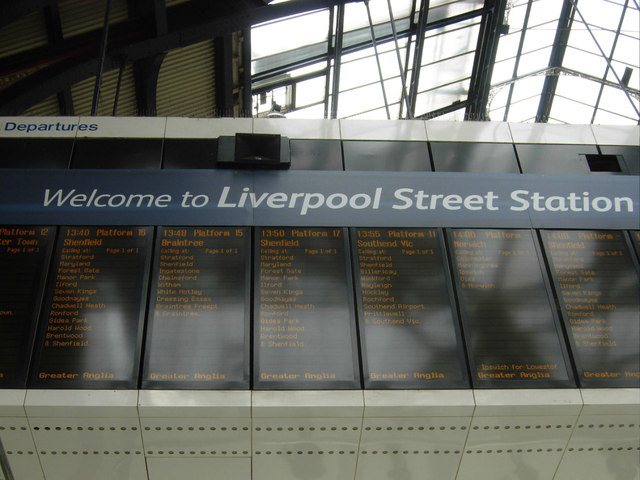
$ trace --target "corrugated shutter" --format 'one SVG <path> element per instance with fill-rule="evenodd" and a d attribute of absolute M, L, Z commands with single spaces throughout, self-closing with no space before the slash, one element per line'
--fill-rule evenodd
<path fill-rule="evenodd" d="M 137 110 L 133 65 L 129 65 L 124 69 L 116 116 L 136 116 Z M 115 69 L 104 73 L 102 79 L 97 114 L 101 116 L 111 116 L 113 112 L 113 106 L 117 85 L 119 70 Z M 75 115 L 90 115 L 95 85 L 95 77 L 91 77 L 72 86 L 71 90 L 74 104 Z"/>
<path fill-rule="evenodd" d="M 55 94 L 46 99 L 42 102 L 31 107 L 23 112 L 22 115 L 27 116 L 55 116 L 60 115 L 60 113 L 57 95 Z"/>
<path fill-rule="evenodd" d="M 157 88 L 157 116 L 176 116 L 209 117 L 215 116 L 214 46 L 212 41 L 205 41 L 186 47 L 169 51 L 160 69 Z"/>
<path fill-rule="evenodd" d="M 0 29 L 0 58 L 15 54 L 19 52 L 47 44 L 48 39 L 43 15 L 41 11 L 37 11 L 23 17 L 18 20 L 7 25 Z"/>
<path fill-rule="evenodd" d="M 59 0 L 59 6 L 60 16 L 63 29 L 63 36 L 66 38 L 103 27 L 106 4 L 106 0 Z M 110 12 L 109 25 L 126 20 L 128 16 L 128 12 L 126 0 L 112 0 Z"/>

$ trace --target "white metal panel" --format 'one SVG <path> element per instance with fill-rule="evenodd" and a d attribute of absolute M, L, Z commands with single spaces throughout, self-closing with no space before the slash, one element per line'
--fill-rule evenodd
<path fill-rule="evenodd" d="M 31 389 L 27 391 L 24 405 L 28 417 L 73 418 L 81 417 L 88 418 L 121 418 L 138 419 L 137 404 L 138 390 L 43 390 Z"/>
<path fill-rule="evenodd" d="M 303 139 L 340 139 L 340 125 L 338 120 L 310 119 L 293 120 L 285 119 L 256 118 L 254 121 L 254 129 L 253 133 L 279 134 L 290 138 Z"/>
<path fill-rule="evenodd" d="M 364 397 L 365 406 L 364 417 L 436 417 L 440 416 L 453 417 L 471 417 L 474 411 L 475 403 L 472 390 L 364 390 Z"/>
<path fill-rule="evenodd" d="M 533 416 L 474 417 L 461 464 L 458 480 L 476 480 L 480 478 L 529 478 L 552 479 L 561 459 L 574 427 L 577 417 L 573 415 L 543 415 Z M 487 472 L 484 476 L 479 477 L 477 472 Z"/>
<path fill-rule="evenodd" d="M 470 416 L 414 417 L 365 418 L 360 446 L 356 479 L 361 480 L 380 478 L 422 479 L 426 478 L 441 479 L 455 479 L 467 436 L 471 420 Z M 395 471 L 399 476 L 388 475 Z"/>
<path fill-rule="evenodd" d="M 42 464 L 46 479 L 47 480 L 147 480 L 147 475 L 145 461 L 143 454 L 128 453 L 118 452 L 79 454 L 55 454 L 49 453 L 41 454 Z"/>
<path fill-rule="evenodd" d="M 595 125 L 590 125 L 597 143 L 600 145 L 625 145 L 636 146 L 640 145 L 640 126 L 619 125 L 615 126 Z"/>
<path fill-rule="evenodd" d="M 166 127 L 165 138 L 216 138 L 222 135 L 230 136 L 239 133 L 252 133 L 254 120 L 249 118 L 231 118 L 209 119 L 184 118 L 180 117 L 168 117 Z"/>
<path fill-rule="evenodd" d="M 177 461 L 186 458 L 212 457 L 219 458 L 250 457 L 251 447 L 251 395 L 249 391 L 166 391 L 142 390 L 139 397 L 139 411 L 146 456 L 170 458 Z"/>
<path fill-rule="evenodd" d="M 488 389 L 486 390 L 475 390 L 474 394 L 476 402 L 475 416 L 512 416 L 551 415 L 572 415 L 576 417 L 581 412 L 583 402 L 579 389 L 516 389 L 512 390 Z"/>
<path fill-rule="evenodd" d="M 424 121 L 418 120 L 353 120 L 343 119 L 338 122 L 340 122 L 341 136 L 343 140 L 392 140 L 423 141 L 427 141 L 427 134 Z"/>
<path fill-rule="evenodd" d="M 426 122 L 427 137 L 431 141 L 470 142 L 511 143 L 512 139 L 508 124 L 501 122 L 458 122 L 431 120 Z"/>
<path fill-rule="evenodd" d="M 188 458 L 171 459 L 165 458 L 148 458 L 147 461 L 149 480 L 228 480 L 246 480 L 251 478 L 251 460 L 248 458 Z"/>
<path fill-rule="evenodd" d="M 350 480 L 354 478 L 362 418 L 294 418 L 287 418 L 254 418 L 252 437 L 253 480 L 269 480 L 274 479 L 291 480 L 303 478 L 313 478 L 319 480 Z"/>
<path fill-rule="evenodd" d="M 0 417 L 0 439 L 4 448 L 11 470 L 15 480 L 30 480 L 43 478 L 43 474 L 37 453 L 26 417 L 23 415 L 17 417 L 5 416 Z"/>
<path fill-rule="evenodd" d="M 140 390 L 139 395 L 138 410 L 141 418 L 176 418 L 207 417 L 226 418 L 230 417 L 239 418 L 243 417 L 247 419 L 251 417 L 251 391 L 213 391 L 165 390 Z"/>
<path fill-rule="evenodd" d="M 362 391 L 346 390 L 342 391 L 252 391 L 252 415 L 254 419 L 261 418 L 283 418 L 287 417 L 310 418 L 338 418 L 343 417 L 362 418 L 364 404 Z"/>
<path fill-rule="evenodd" d="M 202 418 L 145 418 L 141 420 L 146 457 L 250 457 L 251 443 L 251 419 L 216 418 L 204 417 Z"/>
<path fill-rule="evenodd" d="M 591 145 L 597 143 L 589 125 L 561 125 L 537 123 L 533 124 L 527 123 L 508 123 L 514 143 L 547 144 L 574 144 Z"/>

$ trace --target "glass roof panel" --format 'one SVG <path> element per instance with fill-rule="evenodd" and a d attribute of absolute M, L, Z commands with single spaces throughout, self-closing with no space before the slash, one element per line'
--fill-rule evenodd
<path fill-rule="evenodd" d="M 430 64 L 422 67 L 418 84 L 418 91 L 421 92 L 435 88 L 441 85 L 448 84 L 455 81 L 458 81 L 470 76 L 471 71 L 475 55 L 471 52 L 442 61 Z"/>
<path fill-rule="evenodd" d="M 595 109 L 590 105 L 567 98 L 560 95 L 556 92 L 550 114 L 551 117 L 562 123 L 577 124 L 584 123 L 586 119 L 590 119 Z"/>
<path fill-rule="evenodd" d="M 520 31 L 523 27 L 526 15 L 528 0 L 515 0 L 512 4 L 510 8 L 507 5 L 507 9 L 505 12 L 505 19 L 506 23 L 510 26 L 510 32 Z"/>
<path fill-rule="evenodd" d="M 549 46 L 553 45 L 558 23 L 557 21 L 552 21 L 526 29 L 525 38 L 523 45 L 523 52 L 526 53 L 540 48 L 545 46 Z"/>
<path fill-rule="evenodd" d="M 611 112 L 602 109 L 598 109 L 593 124 L 620 125 L 629 125 L 629 118 L 621 116 Z"/>
<path fill-rule="evenodd" d="M 445 107 L 452 104 L 457 101 L 465 100 L 468 94 L 469 82 L 470 81 L 466 80 L 462 82 L 455 82 L 417 95 L 416 106 L 416 115 L 422 115 L 434 110 Z"/>
<path fill-rule="evenodd" d="M 620 79 L 625 75 L 636 106 L 640 92 L 640 65 L 639 14 L 636 0 L 579 0 L 561 66 L 550 73 L 559 76 L 556 91 L 544 90 L 545 98 L 555 98 L 550 107 L 549 122 L 587 123 L 615 117 L 617 123 L 637 123 L 640 117 L 623 91 L 615 86 L 606 86 L 598 104 L 599 93 L 604 82 L 614 85 L 619 84 L 604 58 L 610 56 L 615 45 L 611 65 Z M 262 116 L 269 112 L 272 99 L 286 108 L 286 116 L 293 118 L 323 118 L 332 96 L 332 82 L 325 100 L 330 8 L 256 25 L 252 31 L 252 69 L 255 106 Z M 534 121 L 540 104 L 563 3 L 559 0 L 508 0 L 504 23 L 509 25 L 508 33 L 499 37 L 487 109 L 494 120 L 503 120 L 506 111 L 509 121 Z M 430 0 L 416 104 L 415 116 L 426 115 L 436 110 L 447 112 L 442 118 L 463 119 L 480 31 L 481 14 L 485 0 Z M 407 117 L 406 108 L 400 108 L 402 85 L 386 0 L 369 0 L 379 55 L 377 59 L 372 46 L 368 15 L 363 1 L 345 4 L 345 30 L 339 82 L 338 117 L 363 118 L 387 118 L 378 71 L 378 61 L 383 74 L 391 118 Z M 412 75 L 412 59 L 416 50 L 416 24 L 421 0 L 415 1 L 416 10 L 412 12 L 413 0 L 391 0 L 399 38 L 401 62 L 406 69 L 407 91 Z M 478 12 L 475 17 L 434 28 L 428 26 L 467 12 Z M 522 51 L 518 54 L 523 33 Z M 333 65 L 328 74 L 334 76 Z"/>
<path fill-rule="evenodd" d="M 364 3 L 359 2 L 345 4 L 345 8 L 344 31 L 346 32 L 363 28 L 369 28 L 369 21 Z M 386 1 L 369 1 L 369 7 L 373 25 L 385 23 L 390 21 L 388 6 Z M 392 0 L 392 7 L 393 15 L 395 20 L 409 16 L 411 8 L 411 0 Z"/>
<path fill-rule="evenodd" d="M 301 108 L 320 102 L 324 101 L 325 76 L 300 82 L 296 84 L 295 99 L 295 108 Z"/>
<path fill-rule="evenodd" d="M 495 63 L 493 73 L 492 79 L 494 84 L 498 84 L 505 81 L 512 79 L 513 72 L 515 64 L 515 57 L 499 62 Z"/>
<path fill-rule="evenodd" d="M 438 34 L 427 36 L 425 40 L 421 65 L 425 65 L 457 55 L 473 51 L 477 42 L 478 35 L 480 28 L 479 23 L 472 23 L 466 22 L 467 27 L 461 28 L 457 23 L 454 28 L 450 27 L 445 30 L 439 30 Z"/>
<path fill-rule="evenodd" d="M 568 44 L 575 47 L 590 51 L 599 55 L 602 50 L 608 56 L 611 52 L 616 35 L 617 24 L 613 29 L 604 29 L 590 24 L 588 30 L 586 25 L 577 19 L 575 19 L 573 25 Z"/>
<path fill-rule="evenodd" d="M 482 0 L 435 0 L 430 2 L 429 6 L 430 6 L 428 14 L 428 22 L 433 22 L 472 11 L 482 8 L 484 3 Z"/>
<path fill-rule="evenodd" d="M 633 103 L 629 99 L 629 98 L 621 89 L 608 86 L 604 86 L 602 94 L 600 108 L 609 110 L 610 111 L 629 118 L 637 120 L 638 116 L 637 112 L 639 108 L 638 99 L 634 99 L 631 96 Z"/>
<path fill-rule="evenodd" d="M 621 32 L 627 35 L 633 36 L 637 39 L 640 22 L 640 12 L 637 5 L 631 5 L 625 10 L 623 22 Z"/>
<path fill-rule="evenodd" d="M 571 99 L 594 106 L 597 102 L 601 87 L 601 83 L 581 77 L 568 75 L 561 75 L 558 80 L 558 83 L 556 89 L 556 95 L 560 95 L 566 98 Z M 554 109 L 555 107 L 555 99 L 554 101 Z M 593 114 L 593 106 L 591 109 Z"/>
<path fill-rule="evenodd" d="M 559 18 L 563 2 L 558 0 L 533 0 L 532 6 L 528 24 L 530 26 L 540 25 L 548 22 L 556 20 Z"/>
<path fill-rule="evenodd" d="M 327 9 L 286 18 L 253 27 L 251 35 L 252 60 L 295 49 L 302 45 L 313 44 L 327 40 L 329 25 L 329 12 Z M 288 32 L 284 36 L 282 32 Z M 296 41 L 292 42 L 293 37 Z"/>
<path fill-rule="evenodd" d="M 538 109 L 539 97 L 535 95 L 516 102 L 512 101 L 509 112 L 508 119 L 509 122 L 519 122 L 523 123 L 530 122 L 535 118 Z"/>
<path fill-rule="evenodd" d="M 498 48 L 496 56 L 496 63 L 506 59 L 510 58 L 514 58 L 517 54 L 517 53 L 522 32 L 521 30 L 514 33 L 510 33 L 501 37 L 500 36 Z"/>
<path fill-rule="evenodd" d="M 521 55 L 518 71 L 518 76 L 520 77 L 524 75 L 544 70 L 548 68 L 550 55 L 552 50 L 551 46 L 539 49 Z"/>
<path fill-rule="evenodd" d="M 567 47 L 563 63 L 563 67 L 567 68 L 567 69 L 587 74 L 597 78 L 603 78 L 604 76 L 607 65 L 606 60 L 600 55 L 588 52 L 577 48 Z"/>

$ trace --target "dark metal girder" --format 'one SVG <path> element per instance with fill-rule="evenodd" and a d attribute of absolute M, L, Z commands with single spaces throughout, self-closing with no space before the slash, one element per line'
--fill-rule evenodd
<path fill-rule="evenodd" d="M 468 102 L 465 114 L 465 119 L 476 120 L 487 120 L 486 109 L 488 101 L 492 75 L 506 6 L 506 0 L 485 0 L 485 12 L 482 18 L 468 95 Z"/>
<path fill-rule="evenodd" d="M 214 40 L 214 60 L 215 82 L 215 92 L 216 108 L 219 116 L 233 116 L 234 99 L 233 90 L 233 48 L 232 43 L 233 41 L 231 33 L 217 38 Z"/>
<path fill-rule="evenodd" d="M 111 38 L 104 65 L 105 71 L 118 67 L 123 56 L 132 62 L 223 35 L 249 28 L 254 24 L 282 17 L 360 0 L 296 0 L 274 5 L 263 5 L 247 10 L 233 10 L 220 17 L 220 3 L 201 0 L 176 5 L 167 9 L 168 33 L 157 35 L 149 31 L 154 29 L 144 20 L 131 20 L 113 26 Z M 2 66 L 11 66 L 11 70 L 21 70 L 32 64 L 56 61 L 53 65 L 43 68 L 36 73 L 0 92 L 0 114 L 20 114 L 27 108 L 47 98 L 65 86 L 76 83 L 96 73 L 86 69 L 89 64 L 97 64 L 97 49 L 101 32 L 95 31 L 66 40 L 59 45 L 38 49 L 0 61 L 0 71 L 6 71 Z M 237 8 L 239 2 L 227 2 Z M 37 55 L 35 62 L 32 53 Z M 213 9 L 212 4 L 219 6 Z"/>
<path fill-rule="evenodd" d="M 242 61 L 240 75 L 242 106 L 241 114 L 245 117 L 252 117 L 252 92 L 251 87 L 252 83 L 251 66 L 251 29 L 248 28 L 242 31 Z"/>
<path fill-rule="evenodd" d="M 162 52 L 134 61 L 134 75 L 138 116 L 155 116 L 157 112 L 157 83 L 160 70 L 166 54 Z M 164 0 L 129 0 L 129 8 L 130 16 L 140 19 L 148 19 L 156 36 L 166 34 L 168 28 L 167 11 Z M 115 112 L 118 105 L 114 105 Z"/>
<path fill-rule="evenodd" d="M 566 49 L 575 10 L 570 0 L 564 0 L 558 23 L 548 67 L 551 69 L 561 67 Z M 537 123 L 546 123 L 548 120 L 559 77 L 556 75 L 546 75 L 541 94 L 535 121 Z"/>
<path fill-rule="evenodd" d="M 58 43 L 63 41 L 63 32 L 62 25 L 58 3 L 53 1 L 51 4 L 45 7 L 43 11 L 49 40 L 53 44 Z M 75 111 L 71 90 L 69 86 L 68 86 L 57 93 L 57 96 L 59 111 L 61 115 L 74 115 Z"/>
<path fill-rule="evenodd" d="M 134 72 L 136 96 L 138 112 L 138 116 L 154 116 L 157 114 L 156 107 L 157 81 L 160 69 L 165 56 L 164 54 L 151 56 L 134 62 Z"/>
<path fill-rule="evenodd" d="M 420 69 L 423 53 L 429 5 L 429 0 L 421 0 L 421 3 L 416 30 L 416 43 L 412 69 L 412 75 L 409 90 L 409 105 L 411 105 L 411 115 L 415 115 L 415 107 L 417 98 Z"/>

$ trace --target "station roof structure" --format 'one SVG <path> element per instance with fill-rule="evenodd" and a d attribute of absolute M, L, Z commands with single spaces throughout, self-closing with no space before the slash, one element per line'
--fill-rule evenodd
<path fill-rule="evenodd" d="M 482 120 L 584 124 L 640 124 L 640 9 L 637 0 L 237 0 L 1 0 L 0 5 L 0 115 L 90 115 L 141 116 L 339 118 Z"/>

